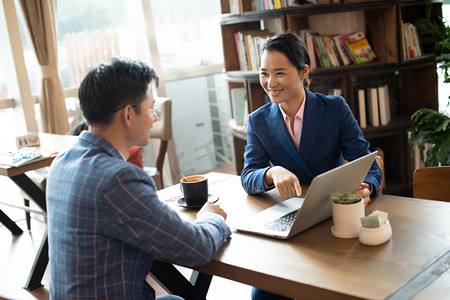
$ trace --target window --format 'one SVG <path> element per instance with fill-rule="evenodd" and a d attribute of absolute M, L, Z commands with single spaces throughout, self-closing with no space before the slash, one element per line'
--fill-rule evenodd
<path fill-rule="evenodd" d="M 223 64 L 222 44 L 220 26 L 220 1 L 188 0 L 175 0 L 169 1 L 151 0 L 153 19 L 156 35 L 156 39 L 160 56 L 162 70 L 167 71 L 205 65 L 219 64 Z"/>

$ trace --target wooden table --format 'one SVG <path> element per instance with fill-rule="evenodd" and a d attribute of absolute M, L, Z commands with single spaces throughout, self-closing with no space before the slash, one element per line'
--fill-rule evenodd
<path fill-rule="evenodd" d="M 52 153 L 55 155 L 38 158 L 18 167 L 0 165 L 0 175 L 7 176 L 37 205 L 45 215 L 46 209 L 45 192 L 40 189 L 25 173 L 30 171 L 49 166 L 52 162 L 58 152 L 62 152 L 68 149 L 77 141 L 78 137 L 74 136 L 52 134 L 40 133 L 39 136 L 41 145 L 40 146 L 43 153 Z M 47 233 L 45 233 L 28 278 L 25 287 L 28 291 L 36 288 L 42 286 L 41 281 L 48 262 L 48 248 Z M 0 221 L 10 230 L 13 235 L 19 235 L 23 233 L 22 229 L 19 227 L 0 209 Z M 24 207 L 25 211 L 28 208 Z"/>
<path fill-rule="evenodd" d="M 216 275 L 286 296 L 302 299 L 405 299 L 409 298 L 426 299 L 431 296 L 436 299 L 443 299 L 450 294 L 449 274 L 448 267 L 450 263 L 450 203 L 423 200 L 387 195 L 381 195 L 366 208 L 366 215 L 375 210 L 388 212 L 393 231 L 392 239 L 383 245 L 373 247 L 360 244 L 357 238 L 351 239 L 342 239 L 333 237 L 330 230 L 333 221 L 329 219 L 288 240 L 281 240 L 244 233 L 233 230 L 232 236 L 219 251 L 212 262 L 196 269 L 204 274 Z M 220 197 L 218 202 L 228 214 L 227 223 L 230 224 L 286 199 L 278 196 L 274 190 L 257 196 L 250 196 L 245 193 L 241 185 L 239 176 L 216 173 L 209 173 L 209 192 Z M 185 219 L 194 220 L 196 211 L 179 207 L 173 197 L 181 193 L 177 185 L 158 192 L 161 200 L 170 199 L 166 201 Z M 435 272 L 438 262 L 443 274 L 434 274 L 430 285 L 424 283 L 425 268 L 431 266 L 427 273 Z M 417 284 L 417 279 L 423 286 Z"/>

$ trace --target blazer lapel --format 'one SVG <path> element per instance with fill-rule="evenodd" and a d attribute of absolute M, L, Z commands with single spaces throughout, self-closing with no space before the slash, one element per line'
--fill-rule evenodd
<path fill-rule="evenodd" d="M 303 157 L 301 148 L 302 146 L 300 142 L 300 154 L 297 150 L 293 141 L 290 135 L 283 119 L 283 116 L 277 104 L 272 104 L 270 113 L 267 122 L 269 126 L 269 130 L 274 128 L 279 133 L 274 137 L 276 138 L 280 148 L 285 150 L 281 153 L 286 153 L 290 156 L 290 160 L 297 165 L 293 168 L 297 169 L 298 168 L 302 170 L 311 177 L 315 177 L 312 172 L 306 163 L 306 161 Z M 302 140 L 303 138 L 303 131 L 302 133 Z"/>
<path fill-rule="evenodd" d="M 324 105 L 313 93 L 306 89 L 306 102 L 304 112 L 304 117 L 299 151 L 302 157 L 307 161 L 310 155 L 317 138 L 321 125 L 325 109 Z"/>

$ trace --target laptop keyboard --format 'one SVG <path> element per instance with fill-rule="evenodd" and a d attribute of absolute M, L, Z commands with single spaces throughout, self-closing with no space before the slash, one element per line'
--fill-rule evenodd
<path fill-rule="evenodd" d="M 299 210 L 296 210 L 279 218 L 265 225 L 264 224 L 264 228 L 277 231 L 281 231 L 282 232 L 290 230 L 297 214 Z"/>

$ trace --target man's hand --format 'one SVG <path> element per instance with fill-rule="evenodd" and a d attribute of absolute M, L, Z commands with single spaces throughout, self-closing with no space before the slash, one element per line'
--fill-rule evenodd
<path fill-rule="evenodd" d="M 221 215 L 226 221 L 227 216 L 226 212 L 218 205 L 208 201 L 203 206 L 199 211 L 197 214 L 197 218 L 201 218 L 202 215 L 206 213 L 215 213 Z"/>
<path fill-rule="evenodd" d="M 284 168 L 280 166 L 274 166 L 267 171 L 265 175 L 264 181 L 267 186 L 275 185 L 279 195 L 287 197 L 300 197 L 302 192 L 300 183 L 297 177 L 291 172 Z"/>
<path fill-rule="evenodd" d="M 364 205 L 366 206 L 369 204 L 370 200 L 371 189 L 371 185 L 367 183 L 361 183 L 359 191 L 354 194 L 357 195 L 361 195 L 364 201 Z"/>

